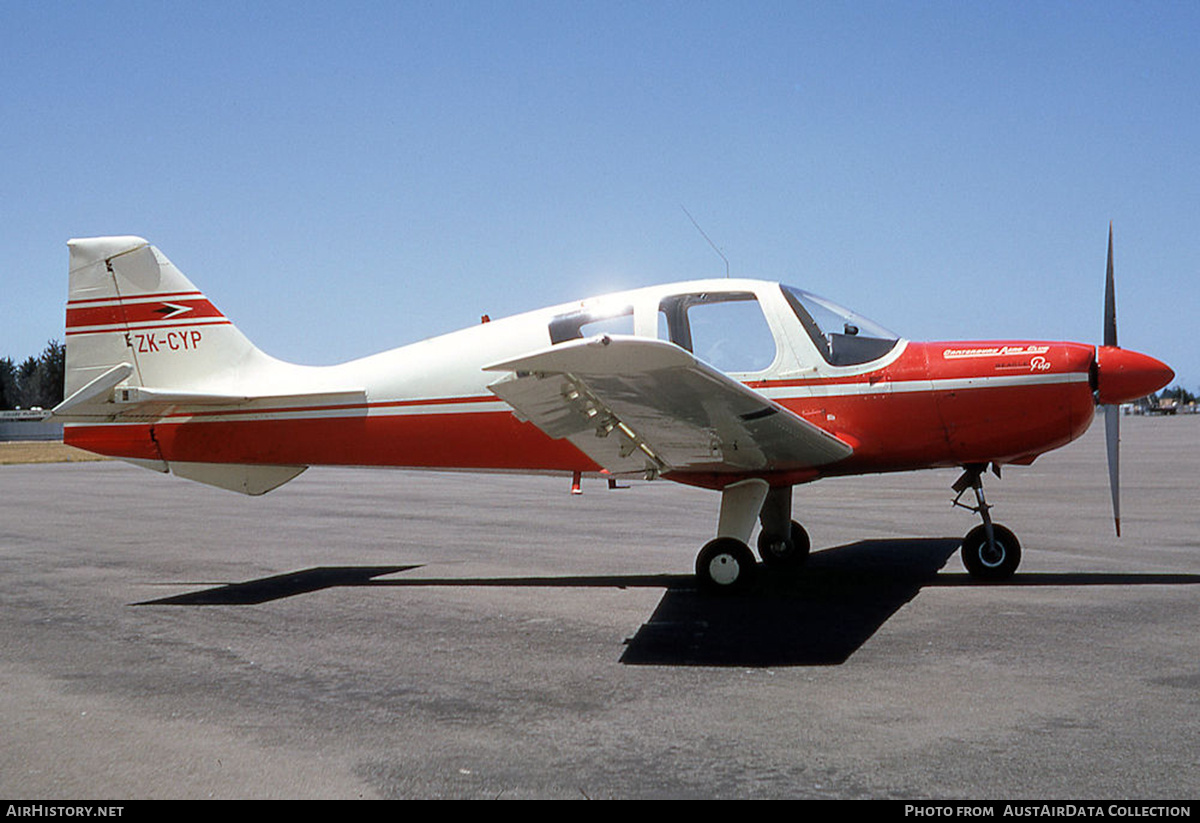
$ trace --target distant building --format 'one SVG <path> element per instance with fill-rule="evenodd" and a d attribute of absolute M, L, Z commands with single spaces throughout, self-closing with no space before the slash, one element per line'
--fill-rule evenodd
<path fill-rule="evenodd" d="M 63 423 L 47 421 L 48 413 L 41 409 L 31 409 L 29 410 L 0 411 L 0 442 L 17 441 L 48 441 L 61 440 L 63 436 Z"/>

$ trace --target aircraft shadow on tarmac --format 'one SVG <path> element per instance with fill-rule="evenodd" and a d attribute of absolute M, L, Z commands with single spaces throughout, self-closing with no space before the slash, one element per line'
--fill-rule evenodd
<path fill-rule="evenodd" d="M 767 573 L 758 590 L 739 597 L 712 597 L 691 587 L 669 590 L 650 618 L 629 641 L 621 660 L 628 664 L 728 666 L 755 666 L 830 665 L 843 663 L 893 615 L 934 579 L 961 542 L 957 539 L 869 540 L 812 553 L 804 567 L 790 574 Z"/>
<path fill-rule="evenodd" d="M 396 587 L 663 588 L 666 593 L 649 619 L 628 641 L 620 662 L 634 665 L 767 666 L 835 665 L 845 662 L 896 612 L 927 586 L 1051 586 L 1200 584 L 1200 575 L 1049 573 L 1018 574 L 1005 583 L 980 584 L 964 573 L 939 573 L 962 541 L 955 538 L 862 541 L 813 553 L 803 568 L 791 574 L 769 573 L 755 589 L 741 596 L 711 595 L 697 589 L 694 575 L 667 575 L 375 579 L 421 567 L 417 564 L 389 566 L 343 566 L 317 567 L 134 604 L 139 605 L 253 605 L 336 587 Z"/>

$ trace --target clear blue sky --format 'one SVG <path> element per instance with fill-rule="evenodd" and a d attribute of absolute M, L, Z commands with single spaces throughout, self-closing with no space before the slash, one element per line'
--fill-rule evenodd
<path fill-rule="evenodd" d="M 334 363 L 494 317 L 625 287 L 725 273 L 723 264 L 680 209 L 685 205 L 730 259 L 734 275 L 782 279 L 834 299 L 914 339 L 1026 338 L 1100 340 L 1106 229 L 1114 221 L 1121 343 L 1167 360 L 1188 389 L 1200 392 L 1200 3 L 901 2 L 354 2 L 41 3 L 0 0 L 0 238 L 3 244 L 0 355 L 26 357 L 62 335 L 68 237 L 139 233 L 155 243 L 267 352 L 297 362 Z"/>

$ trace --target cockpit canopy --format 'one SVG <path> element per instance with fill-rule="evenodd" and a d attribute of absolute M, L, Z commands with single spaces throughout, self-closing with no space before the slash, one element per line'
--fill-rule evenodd
<path fill-rule="evenodd" d="M 868 319 L 825 299 L 784 284 L 782 290 L 789 305 L 825 360 L 833 366 L 853 366 L 877 359 L 888 353 L 898 342 L 898 336 Z"/>
<path fill-rule="evenodd" d="M 603 334 L 654 336 L 680 346 L 721 371 L 736 374 L 759 374 L 780 363 L 785 370 L 793 354 L 800 366 L 817 366 L 816 355 L 834 367 L 857 366 L 882 358 L 899 343 L 898 336 L 870 320 L 816 295 L 790 286 L 756 281 L 735 281 L 718 285 L 713 281 L 693 281 L 669 291 L 653 288 L 590 300 L 552 317 L 548 328 L 552 344 Z M 815 353 L 801 342 L 809 338 Z M 803 336 L 794 329 L 797 322 L 804 332 Z"/>

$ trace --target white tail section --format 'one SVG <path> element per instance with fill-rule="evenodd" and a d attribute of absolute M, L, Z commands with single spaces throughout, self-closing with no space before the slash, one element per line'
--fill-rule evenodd
<path fill-rule="evenodd" d="M 66 395 L 67 399 L 124 363 L 133 368 L 122 385 L 206 392 L 220 391 L 232 393 L 245 390 L 245 379 L 265 368 L 281 364 L 259 351 L 162 253 L 140 237 L 124 236 L 69 240 L 70 267 L 66 325 Z"/>
<path fill-rule="evenodd" d="M 286 364 L 261 352 L 157 249 L 140 237 L 122 236 L 70 240 L 69 294 L 66 315 L 66 360 L 65 399 L 52 413 L 69 425 L 65 437 L 70 442 L 150 468 L 248 494 L 261 494 L 297 476 L 305 466 L 230 462 L 203 462 L 174 455 L 159 442 L 153 431 L 167 419 L 178 427 L 205 413 L 256 411 L 281 407 L 365 403 L 365 389 L 341 385 L 334 370 Z M 146 430 L 129 430 L 118 443 L 94 434 L 100 423 L 144 423 Z"/>

